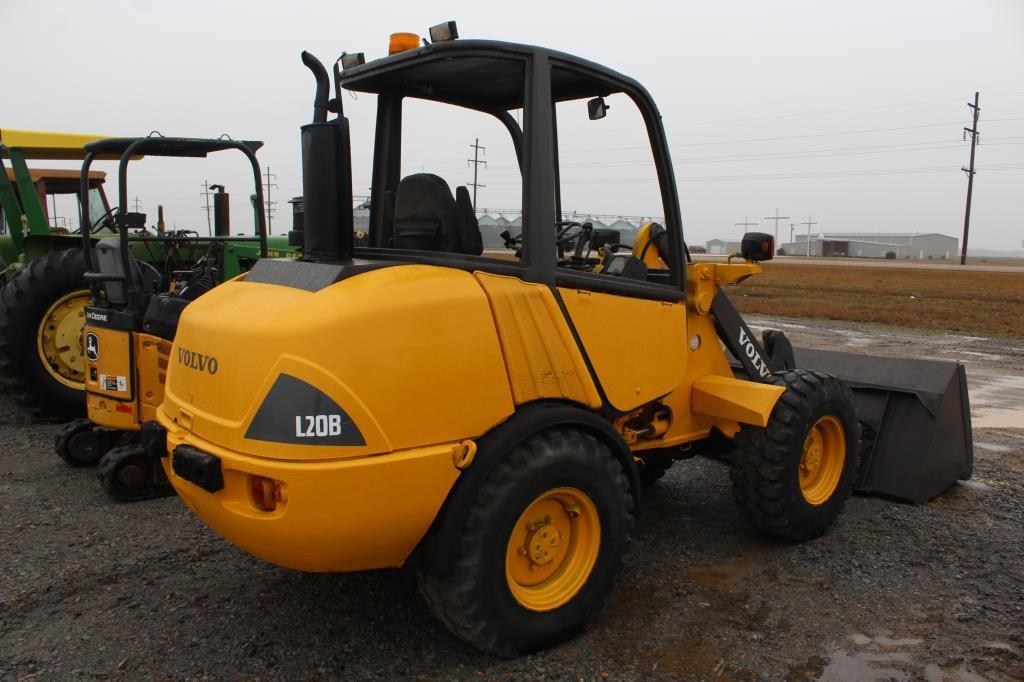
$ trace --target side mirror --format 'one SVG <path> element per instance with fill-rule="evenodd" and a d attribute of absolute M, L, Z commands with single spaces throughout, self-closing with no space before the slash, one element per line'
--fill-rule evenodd
<path fill-rule="evenodd" d="M 771 260 L 774 254 L 774 239 L 771 234 L 755 232 L 749 232 L 743 235 L 741 243 L 741 256 L 748 261 L 757 262 Z"/>
<path fill-rule="evenodd" d="M 602 97 L 597 97 L 587 101 L 589 120 L 596 120 L 603 119 L 607 114 L 608 106 Z"/>

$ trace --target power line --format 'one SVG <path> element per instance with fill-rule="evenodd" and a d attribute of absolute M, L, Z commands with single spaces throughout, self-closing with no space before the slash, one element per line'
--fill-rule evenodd
<path fill-rule="evenodd" d="M 264 174 L 265 180 L 265 188 L 264 192 L 265 198 L 265 205 L 267 220 L 267 233 L 271 234 L 272 218 L 274 211 L 273 205 L 277 203 L 271 200 L 271 188 L 278 188 L 277 184 L 271 182 L 271 178 L 276 179 L 276 174 L 271 173 L 269 164 Z"/>
<path fill-rule="evenodd" d="M 741 226 L 745 228 L 752 226 L 756 226 L 759 224 L 750 222 L 748 217 L 746 215 L 744 218 L 744 222 L 738 223 L 734 223 L 735 226 Z M 744 233 L 748 230 L 744 229 Z"/>
<path fill-rule="evenodd" d="M 809 214 L 807 222 L 801 223 L 803 225 L 807 225 L 807 247 L 806 254 L 808 257 L 811 255 L 810 250 L 811 226 L 819 224 L 816 222 L 812 222 L 811 216 Z"/>
<path fill-rule="evenodd" d="M 973 120 L 971 128 L 964 128 L 965 134 L 969 133 L 971 137 L 971 146 L 969 167 L 961 169 L 967 173 L 968 177 L 962 249 L 960 262 L 961 266 L 966 264 L 966 258 L 974 175 L 975 175 L 975 153 L 979 135 L 977 127 L 980 112 L 979 103 L 979 92 L 975 92 L 974 104 L 968 103 L 968 107 L 972 108 Z"/>
<path fill-rule="evenodd" d="M 199 194 L 205 197 L 205 203 L 203 207 L 205 209 L 208 227 L 208 233 L 212 235 L 211 216 L 211 209 L 209 187 L 208 179 L 203 181 L 202 185 L 204 191 Z"/>
<path fill-rule="evenodd" d="M 779 220 L 786 220 L 790 218 L 787 216 L 780 216 L 779 212 L 777 207 L 774 216 L 765 217 L 762 219 L 770 220 L 774 220 L 775 224 L 774 231 L 774 240 L 773 245 L 778 243 L 778 228 Z"/>
<path fill-rule="evenodd" d="M 481 163 L 487 168 L 487 160 L 480 161 L 479 156 L 482 150 L 486 156 L 486 147 L 479 146 L 479 138 L 475 138 L 475 143 L 469 146 L 474 150 L 474 155 L 473 159 L 467 159 L 467 162 L 473 165 L 473 179 L 472 183 L 466 183 L 473 187 L 473 206 L 476 207 L 477 203 L 477 192 L 478 188 L 483 188 L 487 186 L 478 183 L 478 170 Z"/>

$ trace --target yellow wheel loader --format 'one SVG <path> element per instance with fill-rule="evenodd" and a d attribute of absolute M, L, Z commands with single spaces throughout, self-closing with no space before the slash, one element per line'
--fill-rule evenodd
<path fill-rule="evenodd" d="M 739 263 L 688 263 L 669 148 L 654 100 L 638 82 L 592 62 L 548 49 L 496 41 L 460 40 L 451 21 L 431 29 L 431 42 L 393 40 L 389 57 L 366 62 L 362 54 L 345 54 L 334 68 L 334 94 L 325 67 L 306 52 L 302 57 L 317 79 L 313 122 L 301 128 L 305 226 L 291 235 L 304 251 L 298 260 L 261 259 L 247 274 L 212 290 L 183 310 L 171 353 L 165 395 L 144 443 L 148 456 L 159 459 L 181 499 L 211 528 L 243 549 L 269 562 L 303 571 L 352 571 L 406 565 L 416 569 L 429 608 L 454 634 L 484 651 L 510 656 L 549 646 L 580 633 L 600 609 L 619 572 L 641 509 L 642 482 L 652 483 L 672 462 L 700 453 L 727 458 L 740 512 L 766 533 L 793 540 L 813 539 L 835 522 L 873 450 L 865 450 L 857 397 L 842 379 L 813 367 L 796 369 L 801 353 L 776 334 L 765 348 L 730 305 L 724 289 L 758 273 L 775 248 L 769 235 L 748 234 Z M 558 116 L 567 102 L 596 122 L 619 111 L 606 100 L 616 96 L 636 109 L 650 145 L 665 224 L 648 224 L 635 235 L 564 219 L 560 204 L 569 165 L 558 165 Z M 499 123 L 514 148 L 523 191 L 522 234 L 505 237 L 517 254 L 512 260 L 484 254 L 480 229 L 468 192 L 433 173 L 403 174 L 403 126 L 424 101 Z M 343 88 L 377 102 L 368 246 L 354 247 L 349 121 L 342 110 Z M 873 448 L 889 436 L 883 417 Z M 969 461 L 961 461 L 956 476 L 970 475 Z"/>
<path fill-rule="evenodd" d="M 161 467 L 140 448 L 140 431 L 155 418 L 156 409 L 163 400 L 165 378 L 178 317 L 185 306 L 224 280 L 236 276 L 252 261 L 269 255 L 259 168 L 255 154 L 262 142 L 153 136 L 141 138 L 109 138 L 85 144 L 86 156 L 81 173 L 83 187 L 95 158 L 119 158 L 119 204 L 116 216 L 117 235 L 94 242 L 87 221 L 83 220 L 82 245 L 86 263 L 92 265 L 83 277 L 90 288 L 90 302 L 84 309 L 85 324 L 81 333 L 85 360 L 84 375 L 88 418 L 69 422 L 55 437 L 56 454 L 73 466 L 99 465 L 96 473 L 105 491 L 117 501 L 135 501 L 173 494 Z M 145 217 L 128 208 L 127 169 L 132 159 L 144 156 L 175 157 L 202 157 L 224 150 L 240 150 L 251 167 L 255 190 L 253 206 L 256 235 L 231 236 L 229 195 L 219 186 L 214 198 L 214 234 L 208 237 L 162 232 L 144 237 L 150 263 L 137 258 L 131 250 L 130 228 L 141 226 Z M 84 216 L 91 215 L 88 196 L 80 207 Z"/>

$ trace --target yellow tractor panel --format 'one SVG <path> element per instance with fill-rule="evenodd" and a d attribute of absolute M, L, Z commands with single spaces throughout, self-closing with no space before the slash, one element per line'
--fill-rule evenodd
<path fill-rule="evenodd" d="M 135 335 L 136 345 L 137 389 L 139 400 L 140 422 L 155 420 L 156 410 L 163 401 L 164 388 L 171 350 L 171 342 L 148 334 L 139 333 Z"/>
<path fill-rule="evenodd" d="M 94 135 L 10 129 L 0 129 L 0 143 L 12 149 L 17 148 L 27 159 L 73 160 L 85 158 L 84 144 L 113 137 L 108 135 Z M 95 157 L 102 160 L 118 160 L 121 154 L 106 154 Z"/>
<path fill-rule="evenodd" d="M 722 376 L 709 375 L 696 380 L 693 384 L 693 410 L 698 413 L 761 427 L 766 427 L 771 413 L 778 399 L 785 391 L 784 386 L 777 386 Z"/>
<path fill-rule="evenodd" d="M 431 446 L 369 458 L 324 462 L 285 462 L 241 455 L 188 435 L 168 431 L 169 451 L 186 442 L 220 458 L 224 488 L 213 495 L 174 474 L 168 457 L 162 460 L 165 472 L 183 501 L 219 534 L 245 550 L 269 562 L 299 570 L 317 572 L 353 571 L 401 565 L 425 534 L 459 474 L 453 460 L 453 452 L 462 448 L 457 444 Z M 252 476 L 268 477 L 281 485 L 280 499 L 272 512 L 261 511 L 253 501 Z M 172 427 L 162 407 L 157 418 L 166 426 Z"/>
<path fill-rule="evenodd" d="M 692 309 L 687 310 L 687 357 L 685 371 L 679 385 L 660 402 L 671 410 L 671 420 L 668 430 L 661 438 L 637 443 L 633 450 L 638 450 L 684 444 L 706 437 L 713 425 L 725 432 L 730 433 L 736 430 L 723 424 L 720 418 L 694 412 L 692 408 L 692 384 L 699 378 L 710 374 L 728 377 L 732 377 L 733 373 L 723 352 L 710 315 L 697 315 Z"/>
<path fill-rule="evenodd" d="M 89 420 L 101 426 L 127 431 L 138 431 L 140 424 L 135 414 L 134 401 L 120 401 L 90 392 L 86 393 L 87 413 Z"/>
<path fill-rule="evenodd" d="M 597 409 L 601 406 L 601 399 L 570 329 L 549 287 L 539 284 L 526 283 L 516 278 L 477 272 L 475 276 L 486 293 L 492 309 L 514 401 L 521 404 L 540 399 L 566 399 Z"/>
<path fill-rule="evenodd" d="M 487 298 L 472 274 L 455 269 L 421 265 L 387 267 L 350 277 L 316 292 L 274 284 L 248 283 L 242 278 L 222 284 L 185 309 L 171 355 L 163 409 L 178 426 L 233 451 L 282 460 L 318 460 L 356 457 L 475 437 L 507 418 L 514 409 L 504 362 Z M 307 441 L 247 437 L 247 430 L 270 391 L 284 374 L 289 381 L 312 386 L 345 413 L 362 437 L 359 443 L 307 445 Z M 245 329 L 245 346 L 238 345 L 236 331 Z M 337 313 L 325 317 L 324 309 Z"/>
<path fill-rule="evenodd" d="M 133 360 L 131 348 L 131 332 L 87 325 L 83 329 L 86 351 L 86 388 L 88 392 L 123 401 L 133 400 Z"/>
<path fill-rule="evenodd" d="M 606 396 L 613 407 L 623 411 L 628 411 L 669 393 L 680 384 L 686 365 L 686 306 L 683 302 L 674 303 L 605 294 L 583 290 L 560 288 L 561 296 Z"/>

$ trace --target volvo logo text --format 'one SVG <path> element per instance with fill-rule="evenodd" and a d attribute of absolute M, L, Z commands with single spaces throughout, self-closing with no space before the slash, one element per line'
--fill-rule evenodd
<path fill-rule="evenodd" d="M 214 356 L 201 354 L 181 347 L 179 346 L 177 356 L 178 362 L 188 368 L 213 375 L 217 373 L 219 366 L 218 360 Z"/>

